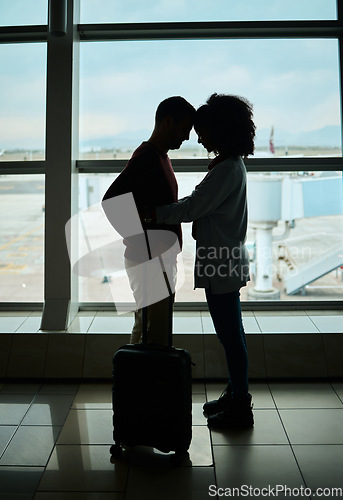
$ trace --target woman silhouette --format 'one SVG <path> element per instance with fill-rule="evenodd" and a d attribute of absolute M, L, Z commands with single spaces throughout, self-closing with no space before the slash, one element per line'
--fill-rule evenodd
<path fill-rule="evenodd" d="M 254 423 L 252 408 L 252 398 L 248 388 L 248 358 L 245 334 L 242 321 L 240 298 L 240 288 L 246 285 L 249 278 L 249 257 L 245 245 L 247 225 L 246 170 L 243 159 L 254 152 L 255 125 L 253 121 L 252 106 L 245 98 L 215 93 L 197 110 L 194 127 L 200 143 L 210 152 L 215 153 L 215 158 L 209 165 L 209 171 L 202 181 L 190 195 L 173 204 L 157 207 L 154 214 L 157 223 L 172 224 L 194 221 L 192 234 L 196 241 L 195 288 L 204 288 L 209 309 L 216 333 L 225 351 L 228 370 L 228 384 L 219 399 L 205 403 L 203 408 L 210 429 L 223 429 L 233 427 L 252 427 Z"/>

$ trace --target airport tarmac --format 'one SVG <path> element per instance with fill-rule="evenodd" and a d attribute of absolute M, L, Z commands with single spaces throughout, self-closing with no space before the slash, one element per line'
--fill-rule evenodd
<path fill-rule="evenodd" d="M 0 302 L 43 302 L 44 248 L 44 175 L 0 176 Z M 343 300 L 343 269 L 337 269 L 309 284 L 304 290 L 305 294 L 289 295 L 285 293 L 282 277 L 288 269 L 285 259 L 278 259 L 278 255 L 284 255 L 285 250 L 291 258 L 293 265 L 299 268 L 310 260 L 321 256 L 329 249 L 343 243 L 343 215 L 334 215 L 295 220 L 295 227 L 287 239 L 273 243 L 274 286 L 281 291 L 280 300 Z M 106 283 L 106 278 L 90 278 L 80 277 L 80 302 L 100 302 L 127 301 L 130 295 L 125 272 L 116 276 L 116 282 Z M 177 292 L 176 300 L 180 302 L 205 302 L 204 290 L 193 290 L 193 272 L 195 243 L 190 234 L 191 224 L 183 224 L 184 246 L 182 257 L 185 273 L 185 283 Z M 247 241 L 252 252 L 255 235 L 253 230 L 249 227 Z M 242 300 L 247 300 L 247 291 L 255 286 L 252 280 L 248 285 L 241 290 Z M 280 223 L 276 233 L 283 231 L 283 224 Z M 110 289 L 115 290 L 115 298 Z"/>

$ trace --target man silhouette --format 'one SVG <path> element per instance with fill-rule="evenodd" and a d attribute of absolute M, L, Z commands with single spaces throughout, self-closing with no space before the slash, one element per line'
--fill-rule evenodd
<path fill-rule="evenodd" d="M 145 230 L 155 229 L 171 231 L 176 234 L 181 248 L 182 244 L 181 224 L 173 225 L 157 224 L 145 216 L 156 206 L 173 203 L 178 200 L 178 187 L 174 172 L 168 154 L 169 150 L 179 149 L 184 140 L 188 140 L 193 125 L 195 110 L 192 105 L 180 96 L 173 96 L 162 101 L 157 108 L 155 116 L 155 126 L 150 138 L 137 148 L 123 170 L 104 195 L 102 207 L 111 223 L 111 216 L 108 204 L 104 202 L 114 197 L 127 193 L 132 193 Z M 141 263 L 146 260 L 146 253 L 141 250 L 146 247 L 144 234 L 124 238 L 125 250 L 125 266 L 136 302 L 135 320 L 131 336 L 130 343 L 136 343 L 141 340 L 142 332 L 142 310 L 139 306 L 140 300 L 146 292 L 141 274 L 137 270 L 137 264 Z M 147 335 L 149 343 L 167 345 L 168 341 L 169 325 L 170 298 L 168 297 L 147 306 Z M 160 253 L 168 249 L 166 242 L 161 241 Z M 172 267 L 172 274 L 176 279 L 176 261 Z"/>

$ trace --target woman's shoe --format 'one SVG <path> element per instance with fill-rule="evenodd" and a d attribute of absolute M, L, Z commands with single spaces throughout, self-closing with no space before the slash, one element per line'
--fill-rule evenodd
<path fill-rule="evenodd" d="M 208 427 L 213 430 L 217 430 L 233 428 L 252 428 L 254 425 L 254 419 L 252 411 L 253 406 L 252 403 L 252 397 L 249 393 L 245 398 L 232 398 L 226 408 L 216 414 L 209 417 L 208 420 Z"/>
<path fill-rule="evenodd" d="M 214 415 L 226 409 L 232 397 L 231 392 L 231 386 L 229 383 L 228 385 L 217 400 L 213 400 L 208 402 L 203 405 L 203 413 L 206 418 L 211 417 L 209 416 Z"/>

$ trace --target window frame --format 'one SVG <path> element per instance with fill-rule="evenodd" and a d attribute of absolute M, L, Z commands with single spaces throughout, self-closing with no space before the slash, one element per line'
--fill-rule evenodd
<path fill-rule="evenodd" d="M 74 25 L 74 40 L 80 43 L 133 40 L 139 41 L 152 40 L 248 39 L 331 38 L 337 40 L 339 45 L 340 104 L 341 124 L 341 151 L 343 141 L 343 5 L 341 1 L 337 0 L 337 19 L 318 21 L 287 21 L 173 22 L 145 23 L 78 24 Z M 333 158 L 326 157 L 316 158 L 305 158 L 249 158 L 246 163 L 248 172 L 289 171 L 328 171 L 332 170 L 343 171 L 343 157 Z M 37 25 L 35 26 L 10 26 L 0 27 L 0 43 L 26 43 L 45 42 L 56 45 L 59 41 L 49 37 L 47 25 Z M 126 164 L 126 160 L 76 160 L 76 173 L 119 173 Z M 26 161 L 0 162 L 0 175 L 9 174 L 23 174 L 44 173 L 47 179 L 50 174 L 46 161 Z M 300 309 L 336 309 L 343 307 L 343 301 L 305 301 L 280 301 L 271 304 L 279 310 Z M 172 160 L 175 172 L 197 172 L 206 171 L 208 160 L 201 159 L 181 160 Z M 271 305 L 270 301 L 247 301 L 242 303 L 242 309 L 247 310 L 270 309 Z M 0 304 L 1 309 L 35 309 L 42 306 L 37 303 L 12 303 Z M 206 308 L 205 303 L 176 303 L 176 310 L 201 310 Z M 112 309 L 114 304 L 91 303 L 79 304 L 79 309 Z M 79 0 L 67 0 L 69 6 Z M 67 81 L 66 85 L 71 89 L 73 81 Z"/>

